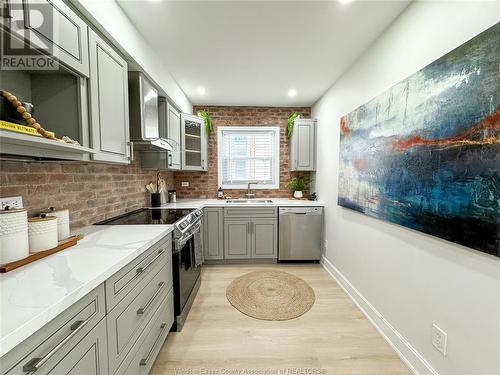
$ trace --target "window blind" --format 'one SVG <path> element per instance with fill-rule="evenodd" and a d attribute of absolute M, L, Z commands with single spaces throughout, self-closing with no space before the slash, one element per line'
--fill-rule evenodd
<path fill-rule="evenodd" d="M 276 187 L 279 183 L 279 128 L 251 127 L 231 128 L 225 129 L 221 126 L 219 137 L 219 183 L 224 187 L 245 187 L 250 182 L 258 182 L 261 187 Z"/>

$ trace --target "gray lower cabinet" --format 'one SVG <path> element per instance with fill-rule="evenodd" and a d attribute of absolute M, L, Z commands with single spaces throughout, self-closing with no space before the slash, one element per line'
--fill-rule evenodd
<path fill-rule="evenodd" d="M 92 156 L 96 160 L 126 164 L 130 163 L 130 144 L 128 98 L 128 82 L 127 63 L 115 50 L 94 32 L 89 28 L 90 83 L 89 87 L 90 101 L 90 124 L 92 148 L 98 152 Z"/>
<path fill-rule="evenodd" d="M 252 250 L 251 252 L 252 243 L 250 233 L 250 228 L 251 222 L 248 220 L 225 220 L 224 225 L 224 255 L 225 259 L 244 259 L 251 258 Z"/>
<path fill-rule="evenodd" d="M 225 259 L 263 259 L 267 258 L 272 259 L 277 259 L 278 237 L 278 223 L 277 219 L 267 218 L 254 218 L 246 220 L 232 219 L 225 219 L 224 224 L 224 255 Z"/>
<path fill-rule="evenodd" d="M 252 258 L 277 258 L 278 232 L 278 224 L 276 219 L 253 219 L 251 226 L 252 248 Z"/>
<path fill-rule="evenodd" d="M 171 233 L 115 274 L 94 290 L 79 300 L 38 331 L 5 355 L 0 360 L 0 374 L 5 375 L 37 374 L 68 375 L 147 374 L 151 367 L 174 321 L 173 285 L 171 255 L 172 247 Z"/>
<path fill-rule="evenodd" d="M 220 260 L 224 258 L 224 229 L 223 208 L 205 208 L 203 221 L 204 227 L 204 247 L 203 245 L 204 253 L 204 258 L 207 260 Z"/>

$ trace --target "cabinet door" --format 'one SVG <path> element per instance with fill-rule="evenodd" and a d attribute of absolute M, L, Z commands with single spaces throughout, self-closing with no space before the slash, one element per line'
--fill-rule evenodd
<path fill-rule="evenodd" d="M 97 152 L 94 156 L 95 160 L 107 161 L 128 164 L 130 159 L 128 96 L 127 64 L 123 58 L 118 54 L 103 40 L 89 28 L 90 62 L 90 84 L 91 132 L 92 146 Z"/>
<path fill-rule="evenodd" d="M 292 135 L 291 160 L 291 170 L 300 171 L 315 171 L 316 140 L 316 120 L 310 120 L 300 119 L 294 121 L 294 127 Z"/>
<path fill-rule="evenodd" d="M 29 366 L 37 365 L 35 361 L 27 364 L 23 367 L 19 366 L 7 373 L 8 375 L 34 373 L 41 375 L 49 374 L 52 375 L 78 375 L 82 374 L 89 375 L 108 375 L 107 351 L 106 324 L 105 319 L 102 319 L 87 335 L 66 353 L 61 354 L 57 351 L 52 354 L 42 365 L 38 364 L 39 368 Z"/>
<path fill-rule="evenodd" d="M 278 228 L 277 221 L 274 219 L 254 219 L 251 223 L 252 247 L 252 258 L 277 258 Z"/>
<path fill-rule="evenodd" d="M 203 220 L 204 222 L 204 258 L 207 260 L 218 260 L 223 259 L 224 255 L 223 248 L 224 235 L 223 220 L 223 208 L 205 208 Z"/>
<path fill-rule="evenodd" d="M 224 255 L 225 259 L 244 259 L 251 258 L 251 243 L 250 228 L 251 222 L 247 220 L 226 220 L 224 223 Z"/>
<path fill-rule="evenodd" d="M 61 0 L 25 0 L 21 1 L 11 2 L 10 17 L 10 31 L 20 39 L 25 40 L 31 47 L 54 57 L 66 66 L 86 77 L 89 77 L 89 64 L 87 30 L 87 24 Z"/>
<path fill-rule="evenodd" d="M 207 136 L 204 127 L 204 120 L 200 117 L 182 113 L 181 116 L 181 133 L 182 161 L 182 170 L 188 170 L 207 171 Z"/>
<path fill-rule="evenodd" d="M 169 161 L 168 165 L 169 169 L 174 169 L 178 170 L 181 169 L 181 122 L 180 113 L 169 103 L 167 103 L 167 121 L 168 127 L 167 136 L 171 141 L 172 147 L 173 145 L 173 150 L 169 152 Z"/>

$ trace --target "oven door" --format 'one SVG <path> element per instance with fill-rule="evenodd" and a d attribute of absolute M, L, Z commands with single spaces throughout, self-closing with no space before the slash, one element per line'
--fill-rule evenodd
<path fill-rule="evenodd" d="M 195 246 L 196 244 L 195 237 L 201 229 L 201 226 L 197 227 L 189 237 L 183 240 L 177 241 L 176 246 L 176 250 L 173 256 L 174 278 L 174 293 L 176 294 L 175 303 L 175 311 L 176 315 L 179 315 L 183 309 L 201 273 L 201 267 L 195 267 Z"/>

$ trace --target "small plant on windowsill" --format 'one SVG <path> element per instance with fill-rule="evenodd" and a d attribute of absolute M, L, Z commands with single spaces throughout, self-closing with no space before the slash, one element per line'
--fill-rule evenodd
<path fill-rule="evenodd" d="M 294 198 L 302 198 L 303 196 L 303 192 L 305 189 L 308 183 L 308 181 L 307 177 L 303 176 L 299 176 L 292 178 L 285 186 L 289 189 L 294 190 L 294 195 L 293 193 Z"/>

